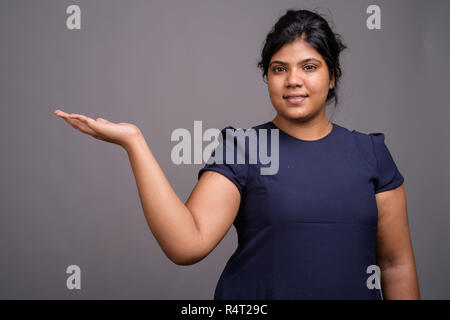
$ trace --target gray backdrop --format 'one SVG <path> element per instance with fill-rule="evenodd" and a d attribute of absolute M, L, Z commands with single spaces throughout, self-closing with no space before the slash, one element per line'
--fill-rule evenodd
<path fill-rule="evenodd" d="M 256 64 L 267 32 L 286 9 L 316 9 L 332 18 L 335 30 L 342 35 L 348 48 L 342 55 L 344 76 L 341 93 L 342 102 L 335 113 L 330 106 L 331 120 L 345 127 L 367 133 L 382 132 L 405 181 L 409 217 L 422 299 L 450 299 L 449 212 L 450 205 L 449 142 L 448 74 L 450 1 L 371 1 L 351 0 L 330 1 L 232 0 L 208 1 L 156 0 L 36 1 L 0 0 L 1 201 L 0 206 L 0 298 L 63 299 L 211 299 L 218 279 L 227 260 L 238 244 L 234 226 L 210 255 L 194 266 L 176 266 L 165 256 L 146 224 L 126 152 L 118 146 L 94 139 L 77 131 L 52 113 L 54 109 L 138 125 L 177 194 L 184 202 L 194 187 L 201 164 L 176 165 L 171 162 L 171 132 L 178 127 L 193 131 L 194 120 L 203 120 L 203 128 L 250 127 L 273 119 L 275 112 Z M 381 30 L 368 30 L 366 9 L 371 3 L 381 6 Z M 73 3 L 81 7 L 81 30 L 68 30 L 66 8 Z M 68 290 L 66 268 L 73 264 L 81 267 L 81 290 Z"/>

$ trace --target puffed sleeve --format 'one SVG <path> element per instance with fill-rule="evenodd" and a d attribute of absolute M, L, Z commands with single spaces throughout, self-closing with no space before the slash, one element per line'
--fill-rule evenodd
<path fill-rule="evenodd" d="M 248 171 L 245 143 L 244 146 L 240 145 L 239 139 L 232 134 L 227 136 L 227 128 L 232 130 L 229 132 L 234 132 L 235 128 L 231 126 L 227 126 L 221 130 L 218 138 L 219 140 L 219 145 L 212 151 L 211 156 L 203 168 L 198 173 L 198 181 L 204 171 L 211 170 L 217 172 L 225 176 L 235 184 L 242 196 L 242 194 L 247 182 L 247 169 Z M 238 163 L 238 153 L 244 159 L 244 163 Z M 227 154 L 233 152 L 234 160 L 229 162 L 231 155 L 227 158 Z M 220 147 L 222 150 L 221 155 L 218 151 Z M 232 144 L 228 143 L 232 141 Z"/>
<path fill-rule="evenodd" d="M 382 133 L 371 133 L 369 135 L 372 141 L 376 161 L 377 165 L 377 177 L 375 180 L 375 193 L 377 193 L 389 190 L 394 189 L 399 186 L 404 182 L 404 178 L 398 169 L 385 143 L 385 135 Z"/>

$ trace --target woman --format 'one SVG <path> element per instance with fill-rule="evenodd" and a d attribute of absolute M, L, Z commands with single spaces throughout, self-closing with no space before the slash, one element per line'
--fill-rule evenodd
<path fill-rule="evenodd" d="M 176 195 L 158 164 L 139 129 L 133 124 L 113 123 L 101 118 L 95 120 L 80 114 L 68 114 L 56 109 L 55 113 L 75 128 L 98 139 L 121 145 L 127 151 L 136 181 L 142 206 L 148 225 L 166 255 L 176 264 L 187 265 L 200 261 L 214 249 L 234 223 L 238 234 L 238 247 L 228 261 L 216 287 L 214 299 L 419 299 L 419 290 L 408 224 L 404 180 L 385 145 L 383 133 L 366 134 L 349 130 L 329 121 L 326 116 L 326 104 L 333 100 L 337 103 L 337 90 L 341 74 L 339 55 L 345 46 L 320 15 L 306 10 L 287 10 L 267 36 L 259 65 L 267 82 L 270 99 L 277 113 L 273 120 L 251 128 L 268 130 L 271 137 L 273 132 L 278 132 L 279 166 L 277 174 L 261 176 L 259 158 L 256 164 L 236 164 L 214 160 L 199 171 L 197 184 L 185 204 Z M 373 271 L 381 270 L 381 294 L 377 274 L 372 278 Z M 244 152 L 248 158 L 248 149 L 244 147 Z M 271 142 L 268 149 L 275 147 Z"/>

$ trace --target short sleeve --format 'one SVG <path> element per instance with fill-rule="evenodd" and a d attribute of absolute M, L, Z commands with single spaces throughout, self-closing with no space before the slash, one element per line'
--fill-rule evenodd
<path fill-rule="evenodd" d="M 219 145 L 212 151 L 211 156 L 205 165 L 198 173 L 198 180 L 199 180 L 203 172 L 209 170 L 217 172 L 225 176 L 235 184 L 242 196 L 242 194 L 247 182 L 247 167 L 245 146 L 240 145 L 239 140 L 233 134 L 236 129 L 231 126 L 228 126 L 221 130 L 218 138 L 219 140 Z M 238 163 L 238 158 L 242 156 L 243 163 Z M 223 152 L 218 152 L 220 148 Z"/>
<path fill-rule="evenodd" d="M 404 182 L 404 178 L 398 169 L 392 157 L 392 156 L 385 143 L 385 135 L 382 133 L 371 133 L 369 135 L 372 141 L 376 161 L 377 173 L 377 177 L 375 180 L 375 193 L 378 193 L 389 190 L 394 189 L 399 186 Z"/>

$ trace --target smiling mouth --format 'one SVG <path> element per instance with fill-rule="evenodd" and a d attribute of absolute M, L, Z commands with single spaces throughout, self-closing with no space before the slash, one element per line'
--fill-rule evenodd
<path fill-rule="evenodd" d="M 284 99 L 293 104 L 297 104 L 295 105 L 301 104 L 304 100 L 308 98 L 308 96 L 286 96 L 288 97 L 284 97 Z"/>

